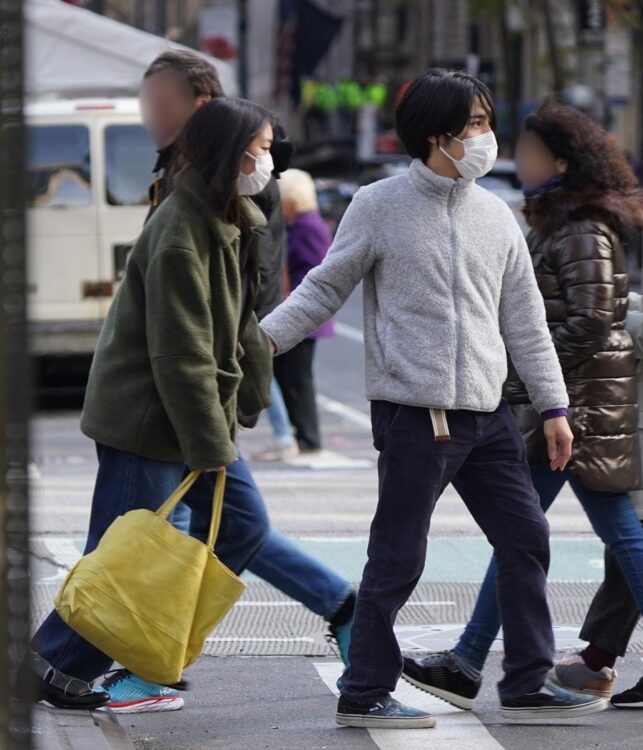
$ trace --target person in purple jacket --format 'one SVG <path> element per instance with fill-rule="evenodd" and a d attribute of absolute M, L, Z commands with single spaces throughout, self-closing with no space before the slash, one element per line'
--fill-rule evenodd
<path fill-rule="evenodd" d="M 291 292 L 301 283 L 308 272 L 322 262 L 332 242 L 330 232 L 319 211 L 314 182 L 309 173 L 296 169 L 290 169 L 282 173 L 278 183 L 283 211 L 287 224 L 287 235 L 289 286 Z M 274 373 L 282 393 L 301 454 L 321 451 L 321 440 L 313 371 L 313 364 L 317 339 L 335 335 L 334 321 L 327 322 L 298 345 L 274 360 Z"/>

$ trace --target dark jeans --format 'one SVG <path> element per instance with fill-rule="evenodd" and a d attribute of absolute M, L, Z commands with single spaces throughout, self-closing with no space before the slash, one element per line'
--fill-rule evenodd
<path fill-rule="evenodd" d="M 349 653 L 350 666 L 344 675 L 342 693 L 352 703 L 369 704 L 383 699 L 394 690 L 402 668 L 401 654 L 393 629 L 396 616 L 413 591 L 424 568 L 430 519 L 437 500 L 451 481 L 496 552 L 498 569 L 498 599 L 505 632 L 504 678 L 499 684 L 501 699 L 510 699 L 540 688 L 553 663 L 554 641 L 546 594 L 546 579 L 549 562 L 549 528 L 533 487 L 525 457 L 525 445 L 504 399 L 496 412 L 448 411 L 451 441 L 435 442 L 428 410 L 379 401 L 371 403 L 374 444 L 379 453 L 379 502 L 371 527 L 367 562 L 359 591 Z"/>
<path fill-rule="evenodd" d="M 313 370 L 313 364 L 316 345 L 316 341 L 308 338 L 287 352 L 278 356 L 274 360 L 274 374 L 281 390 L 291 423 L 295 430 L 295 436 L 300 447 L 306 449 L 319 449 L 321 445 L 321 440 Z"/>
<path fill-rule="evenodd" d="M 187 470 L 183 463 L 160 462 L 98 445 L 99 467 L 95 487 L 85 554 L 94 550 L 105 531 L 117 516 L 136 508 L 156 510 L 178 485 Z M 248 473 L 247 481 L 230 482 L 227 486 L 220 530 L 215 549 L 220 559 L 237 574 L 243 571 L 253 559 L 269 535 L 270 527 L 266 509 L 259 493 L 250 491 L 252 479 Z M 105 673 L 112 666 L 112 659 L 97 649 L 68 627 L 54 609 L 33 638 L 33 649 L 54 666 L 69 675 L 90 681 Z M 214 485 L 214 475 L 203 474 L 185 497 L 185 502 L 198 518 L 210 518 Z"/>
<path fill-rule="evenodd" d="M 633 632 L 640 617 L 640 611 L 634 598 L 616 557 L 606 546 L 605 553 L 605 574 L 604 579 L 593 599 L 580 633 L 580 637 L 606 652 L 616 656 L 624 656 Z"/>
<path fill-rule="evenodd" d="M 568 481 L 586 513 L 596 533 L 612 551 L 629 584 L 627 601 L 631 601 L 632 591 L 643 610 L 643 530 L 632 505 L 629 494 L 595 491 L 584 486 L 568 468 L 563 472 L 553 472 L 547 467 L 533 467 L 531 471 L 534 486 L 539 496 L 541 506 L 546 513 L 567 480 Z M 497 636 L 501 623 L 496 600 L 496 562 L 492 558 L 479 593 L 473 613 L 455 648 L 459 658 L 478 670 L 482 670 L 492 644 Z M 604 620 L 603 624 L 609 630 L 627 628 L 627 624 L 608 623 Z"/>

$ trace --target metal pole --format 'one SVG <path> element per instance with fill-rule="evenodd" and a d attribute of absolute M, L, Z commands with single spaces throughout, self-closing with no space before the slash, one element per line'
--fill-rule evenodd
<path fill-rule="evenodd" d="M 28 750 L 31 746 L 31 706 L 28 700 L 17 700 L 29 695 L 28 670 L 19 669 L 28 652 L 30 629 L 29 607 L 28 510 L 28 431 L 30 384 L 27 352 L 24 193 L 24 135 L 22 103 L 23 26 L 21 0 L 0 0 L 0 62 L 3 84 L 0 88 L 0 748 L 11 750 Z"/>

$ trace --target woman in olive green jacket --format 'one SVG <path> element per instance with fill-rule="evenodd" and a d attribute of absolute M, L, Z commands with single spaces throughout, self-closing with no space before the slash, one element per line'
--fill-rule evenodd
<path fill-rule="evenodd" d="M 244 100 L 218 99 L 203 105 L 188 123 L 180 139 L 180 154 L 185 165 L 177 176 L 175 189 L 146 225 L 129 258 L 126 272 L 102 329 L 92 365 L 81 424 L 82 431 L 96 442 L 99 461 L 86 552 L 91 552 L 115 517 L 135 508 L 157 509 L 190 468 L 213 472 L 235 461 L 236 411 L 252 416 L 268 406 L 272 358 L 266 336 L 260 331 L 253 310 L 258 278 L 255 229 L 266 220 L 247 196 L 264 187 L 271 175 L 272 116 L 264 109 Z M 62 708 L 91 708 L 109 701 L 107 692 L 93 692 L 89 683 L 111 667 L 111 659 L 75 634 L 53 610 L 32 642 L 39 697 Z M 264 506 L 224 515 L 216 550 L 220 558 L 236 570 L 242 569 L 262 542 L 268 523 Z M 206 472 L 184 499 L 189 506 L 203 514 L 211 512 L 213 481 Z"/>

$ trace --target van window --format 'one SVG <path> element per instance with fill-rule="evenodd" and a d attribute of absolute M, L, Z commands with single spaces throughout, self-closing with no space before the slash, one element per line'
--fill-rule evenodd
<path fill-rule="evenodd" d="M 90 139 L 88 127 L 82 125 L 45 125 L 41 126 L 29 126 L 27 130 L 27 159 L 29 207 L 72 207 L 87 206 L 92 204 L 90 168 Z"/>
<path fill-rule="evenodd" d="M 109 125 L 105 129 L 106 199 L 110 205 L 120 205 L 135 206 L 149 203 L 148 191 L 152 178 L 152 171 L 157 157 L 153 143 L 144 127 L 136 123 L 126 125 Z"/>

